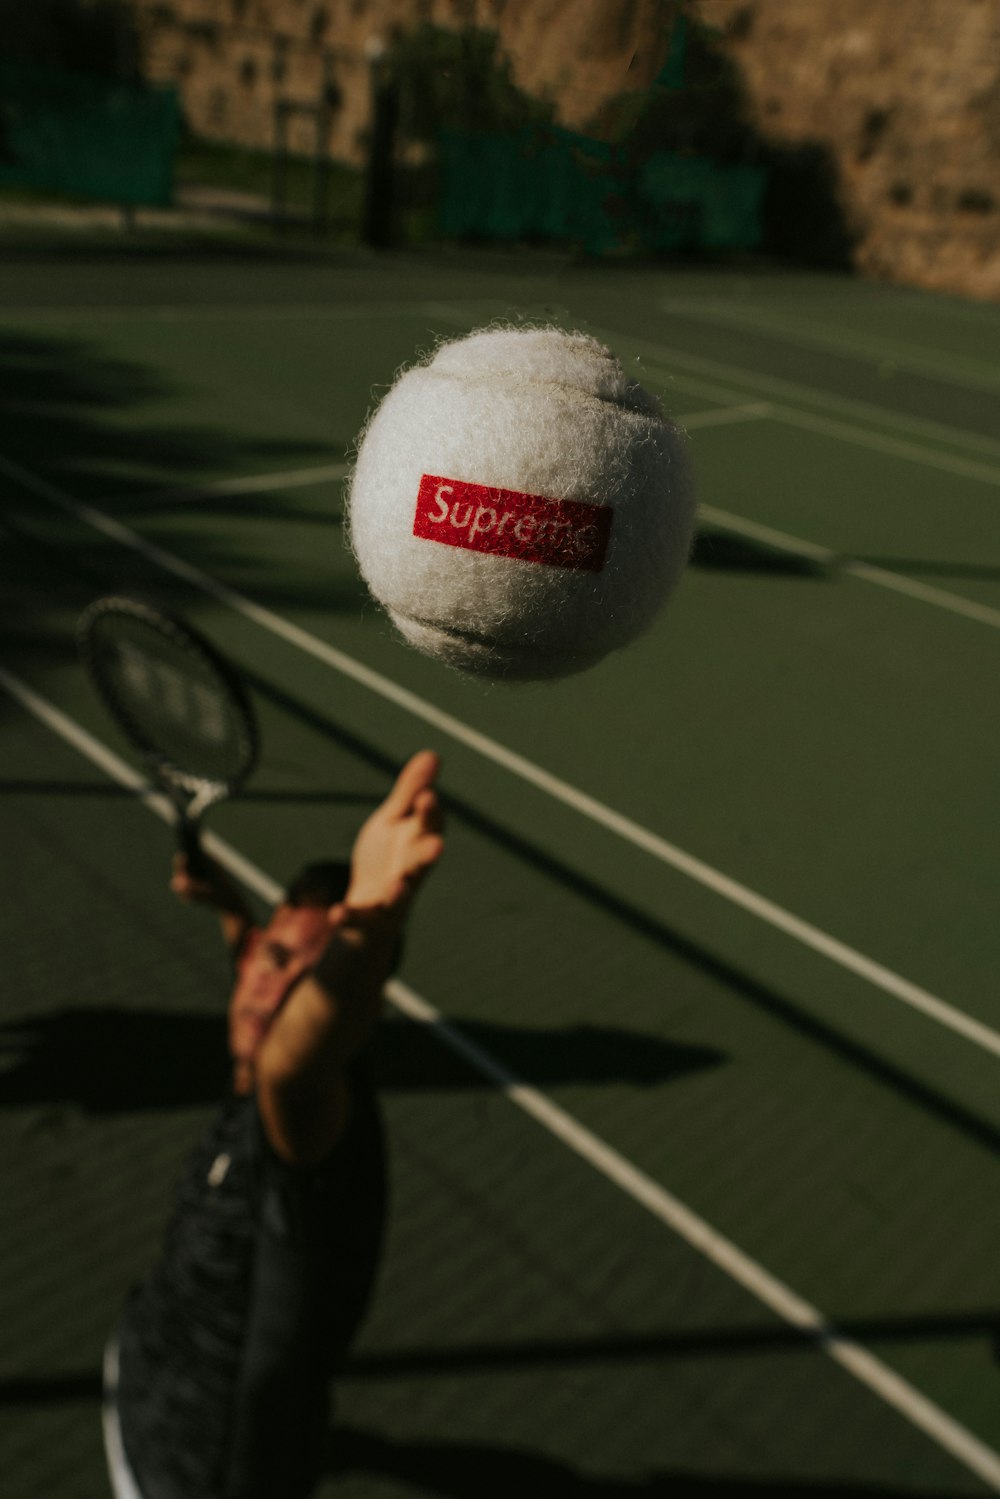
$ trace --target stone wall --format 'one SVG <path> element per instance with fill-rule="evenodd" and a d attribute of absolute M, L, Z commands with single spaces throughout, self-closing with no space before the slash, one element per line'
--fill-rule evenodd
<path fill-rule="evenodd" d="M 276 105 L 282 100 L 287 107 L 291 149 L 311 154 L 316 142 L 316 106 L 325 95 L 330 101 L 330 151 L 337 159 L 361 161 L 370 108 L 370 63 L 366 50 L 421 20 L 456 29 L 469 24 L 499 31 L 517 83 L 527 91 L 555 97 L 566 123 L 583 123 L 611 94 L 648 85 L 661 65 L 667 43 L 661 16 L 672 9 L 676 0 L 132 0 L 140 20 L 145 73 L 152 79 L 180 84 L 186 118 L 192 129 L 204 137 L 271 149 L 274 142 Z"/>
<path fill-rule="evenodd" d="M 809 149 L 829 164 L 830 184 L 852 244 L 852 259 L 864 274 L 973 295 L 1000 299 L 1000 0 L 684 0 L 739 72 L 749 121 L 764 143 Z M 180 84 L 188 123 L 202 136 L 270 148 L 275 140 L 276 103 L 285 101 L 290 147 L 303 155 L 315 149 L 318 101 L 328 99 L 329 149 L 338 159 L 361 161 L 370 108 L 370 66 L 366 48 L 421 20 L 455 28 L 470 24 L 496 29 L 518 85 L 555 103 L 558 118 L 574 127 L 587 126 L 607 101 L 624 90 L 645 88 L 662 67 L 673 0 L 131 0 L 140 16 L 147 74 Z"/>
<path fill-rule="evenodd" d="M 765 138 L 787 144 L 815 143 L 828 153 L 857 268 L 865 274 L 970 295 L 1000 299 L 1000 2 L 991 0 L 699 0 L 698 14 L 720 32 L 720 45 L 741 71 L 754 124 Z"/>

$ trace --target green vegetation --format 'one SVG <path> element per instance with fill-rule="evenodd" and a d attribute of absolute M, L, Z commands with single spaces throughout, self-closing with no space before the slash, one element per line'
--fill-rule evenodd
<path fill-rule="evenodd" d="M 641 163 L 654 153 L 665 151 L 696 155 L 719 164 L 742 164 L 759 159 L 760 139 L 750 121 L 744 85 L 736 67 L 719 46 L 716 33 L 684 16 L 678 24 L 677 40 L 659 80 L 647 91 L 627 91 L 610 100 L 589 124 L 590 134 L 621 144 L 633 162 Z"/>
<path fill-rule="evenodd" d="M 498 51 L 499 39 L 497 32 L 473 27 L 454 32 L 425 22 L 397 39 L 387 60 L 400 93 L 400 131 L 406 140 L 434 145 L 444 129 L 472 132 L 510 132 L 552 123 L 553 105 L 525 93 L 512 80 L 509 61 Z"/>

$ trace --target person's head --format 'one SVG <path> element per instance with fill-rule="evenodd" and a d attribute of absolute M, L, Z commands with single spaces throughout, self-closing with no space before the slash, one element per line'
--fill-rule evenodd
<path fill-rule="evenodd" d="M 350 878 L 350 865 L 341 861 L 322 861 L 306 865 L 293 880 L 264 927 L 253 931 L 239 960 L 237 978 L 229 1006 L 229 1050 L 238 1068 L 250 1069 L 256 1053 L 275 1018 L 297 981 L 316 963 L 325 948 L 329 935 L 327 912 L 345 896 Z"/>

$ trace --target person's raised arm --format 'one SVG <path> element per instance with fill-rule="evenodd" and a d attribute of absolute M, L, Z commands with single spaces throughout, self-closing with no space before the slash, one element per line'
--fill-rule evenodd
<path fill-rule="evenodd" d="M 345 1068 L 367 1039 L 380 1010 L 382 987 L 389 976 L 407 913 L 417 888 L 443 851 L 442 818 L 433 786 L 440 766 L 437 754 L 423 750 L 406 764 L 385 801 L 360 829 L 352 854 L 350 883 L 345 899 L 328 912 L 330 937 L 323 956 L 293 990 L 264 1039 L 255 1062 L 256 1092 L 263 1125 L 273 1147 L 285 1160 L 298 1164 L 315 1164 L 334 1147 L 346 1126 L 349 1097 Z"/>
<path fill-rule="evenodd" d="M 223 939 L 233 961 L 237 959 L 249 932 L 255 924 L 250 908 L 235 883 L 217 863 L 204 856 L 204 872 L 197 875 L 191 873 L 186 856 L 178 851 L 174 857 L 170 888 L 177 897 L 185 903 L 204 904 L 215 910 L 219 919 Z"/>

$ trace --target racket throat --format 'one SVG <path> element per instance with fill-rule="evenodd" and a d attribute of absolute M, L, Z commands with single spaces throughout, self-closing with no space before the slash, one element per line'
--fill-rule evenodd
<path fill-rule="evenodd" d="M 172 789 L 171 798 L 175 813 L 175 830 L 179 846 L 186 859 L 189 873 L 194 876 L 204 875 L 209 870 L 209 862 L 201 843 L 201 828 L 202 820 L 207 809 L 225 794 L 217 787 L 208 785 L 202 788 L 189 799 L 183 798 L 176 789 Z"/>

